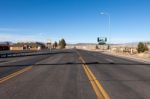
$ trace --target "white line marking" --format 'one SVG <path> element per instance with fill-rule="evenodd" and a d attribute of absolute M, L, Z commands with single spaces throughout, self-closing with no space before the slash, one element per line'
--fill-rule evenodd
<path fill-rule="evenodd" d="M 106 61 L 111 62 L 115 62 L 112 60 L 107 58 Z"/>

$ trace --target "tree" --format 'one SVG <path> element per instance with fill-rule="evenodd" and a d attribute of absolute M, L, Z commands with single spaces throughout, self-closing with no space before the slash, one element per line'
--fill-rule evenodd
<path fill-rule="evenodd" d="M 57 48 L 58 45 L 56 41 L 55 41 L 53 45 L 54 48 Z"/>
<path fill-rule="evenodd" d="M 59 42 L 60 49 L 61 48 L 65 48 L 66 44 L 66 41 L 63 39 L 62 38 Z"/>
<path fill-rule="evenodd" d="M 137 49 L 138 53 L 142 53 L 143 52 L 148 51 L 148 49 L 147 45 L 141 42 L 139 42 L 138 47 Z"/>

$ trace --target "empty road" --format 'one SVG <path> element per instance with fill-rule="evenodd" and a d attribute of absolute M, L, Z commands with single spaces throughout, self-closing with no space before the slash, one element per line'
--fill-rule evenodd
<path fill-rule="evenodd" d="M 114 56 L 103 54 L 99 52 L 95 52 L 82 50 L 72 49 L 64 50 L 55 50 L 51 52 L 45 51 L 46 54 L 34 55 L 17 57 L 7 58 L 0 58 L 0 99 L 150 99 L 150 64 L 147 64 L 140 62 Z"/>

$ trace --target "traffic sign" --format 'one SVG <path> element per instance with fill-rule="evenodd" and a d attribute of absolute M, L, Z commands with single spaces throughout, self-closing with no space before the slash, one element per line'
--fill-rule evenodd
<path fill-rule="evenodd" d="M 100 45 L 102 45 L 106 44 L 107 40 L 107 38 L 105 37 L 99 37 L 98 36 L 97 41 Z"/>

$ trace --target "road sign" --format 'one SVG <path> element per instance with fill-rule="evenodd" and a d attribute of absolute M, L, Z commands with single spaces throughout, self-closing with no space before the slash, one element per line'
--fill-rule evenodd
<path fill-rule="evenodd" d="M 99 37 L 98 36 L 97 41 L 100 45 L 102 45 L 106 44 L 107 40 L 107 38 L 105 37 Z"/>

